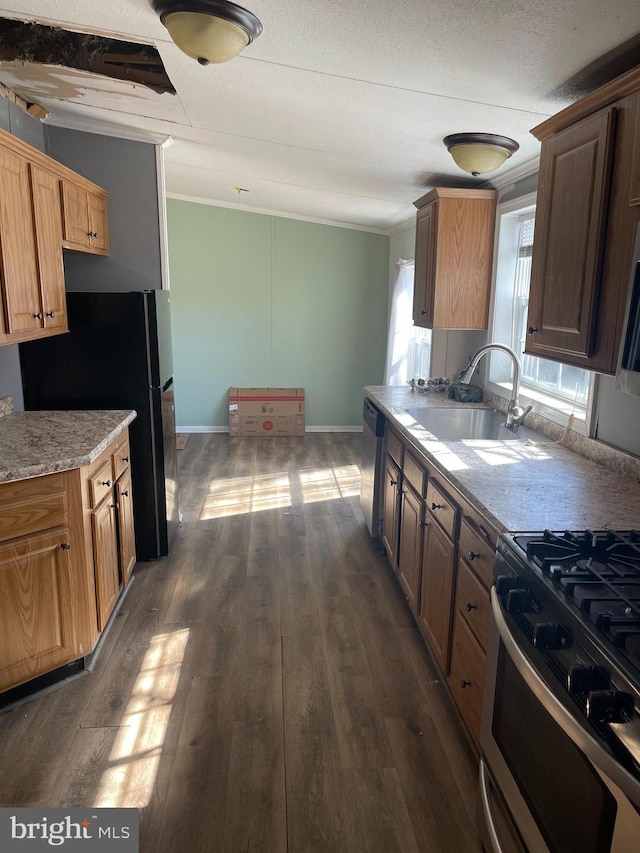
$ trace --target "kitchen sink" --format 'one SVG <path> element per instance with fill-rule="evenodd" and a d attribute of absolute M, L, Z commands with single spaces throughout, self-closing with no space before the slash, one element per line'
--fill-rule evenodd
<path fill-rule="evenodd" d="M 458 408 L 410 408 L 406 410 L 419 424 L 440 440 L 495 440 L 506 441 L 519 439 L 518 432 L 506 428 L 505 423 L 506 419 L 505 415 L 487 408 L 462 407 Z"/>

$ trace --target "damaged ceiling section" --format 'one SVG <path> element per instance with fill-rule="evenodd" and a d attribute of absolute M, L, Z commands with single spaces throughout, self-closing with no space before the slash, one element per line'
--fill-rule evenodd
<path fill-rule="evenodd" d="M 15 62 L 59 66 L 147 87 L 157 94 L 170 93 L 175 95 L 175 90 L 166 72 L 158 51 L 151 45 L 128 42 L 93 34 L 67 31 L 61 28 L 0 18 L 0 63 Z"/>

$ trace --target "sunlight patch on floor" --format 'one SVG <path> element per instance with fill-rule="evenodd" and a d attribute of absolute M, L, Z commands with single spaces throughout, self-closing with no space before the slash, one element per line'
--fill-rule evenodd
<path fill-rule="evenodd" d="M 299 474 L 303 500 L 305 504 L 354 496 L 358 495 L 360 491 L 360 471 L 358 465 L 348 465 L 338 467 L 326 468 L 302 469 Z"/>
<path fill-rule="evenodd" d="M 235 478 L 227 478 L 217 479 L 211 482 L 200 516 L 200 521 L 291 506 L 291 486 L 289 476 L 285 471 L 274 474 L 269 474 Z"/>
<path fill-rule="evenodd" d="M 124 807 L 143 808 L 149 804 L 153 791 L 163 746 L 189 634 L 189 629 L 182 629 L 169 633 L 159 634 L 153 637 L 145 656 L 109 757 L 110 768 L 103 774 L 94 805 L 98 807 Z"/>

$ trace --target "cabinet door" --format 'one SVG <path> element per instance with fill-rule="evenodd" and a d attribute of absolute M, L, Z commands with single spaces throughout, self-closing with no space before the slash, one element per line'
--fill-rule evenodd
<path fill-rule="evenodd" d="M 29 169 L 29 161 L 0 146 L 0 272 L 5 312 L 5 329 L 7 333 L 31 332 L 42 328 L 42 309 L 40 298 Z"/>
<path fill-rule="evenodd" d="M 437 202 L 433 202 L 418 210 L 416 224 L 413 319 L 414 325 L 429 328 L 433 328 L 433 313 L 435 286 L 435 272 L 437 229 Z"/>
<path fill-rule="evenodd" d="M 67 330 L 66 298 L 62 251 L 62 221 L 59 194 L 59 179 L 52 174 L 32 165 L 31 176 L 39 276 L 44 327 L 49 330 L 63 332 Z"/>
<path fill-rule="evenodd" d="M 460 612 L 456 610 L 452 645 L 450 674 L 448 680 L 454 699 L 475 742 L 479 747 L 480 728 L 484 679 L 485 655 Z"/>
<path fill-rule="evenodd" d="M 121 476 L 116 485 L 116 490 L 118 517 L 118 540 L 121 572 L 123 585 L 127 583 L 136 561 L 135 542 L 133 519 L 133 506 L 130 468 L 128 469 Z"/>
<path fill-rule="evenodd" d="M 424 540 L 419 618 L 432 650 L 446 676 L 448 670 L 448 664 L 454 583 L 455 547 L 429 514 Z"/>
<path fill-rule="evenodd" d="M 95 571 L 98 621 L 98 627 L 101 632 L 105 626 L 118 598 L 120 586 L 118 562 L 118 544 L 116 526 L 116 508 L 111 497 L 107 497 L 102 503 L 92 514 L 92 527 Z"/>
<path fill-rule="evenodd" d="M 103 198 L 89 193 L 87 196 L 89 227 L 90 236 L 89 240 L 89 244 L 92 249 L 99 250 L 106 254 L 108 250 L 109 246 L 107 207 L 106 200 Z"/>
<path fill-rule="evenodd" d="M 543 142 L 541 157 L 530 291 L 526 352 L 543 357 L 551 357 L 586 367 L 594 349 L 613 145 L 615 110 L 609 109 L 581 121 Z"/>
<path fill-rule="evenodd" d="M 412 610 L 417 614 L 419 608 L 423 530 L 424 526 L 424 501 L 413 491 L 405 478 L 401 492 L 400 527 L 398 565 L 398 574 Z"/>
<path fill-rule="evenodd" d="M 33 535 L 8 542 L 0 547 L 0 691 L 9 688 L 75 659 L 73 598 L 69 530 L 58 528 L 57 532 Z"/>
<path fill-rule="evenodd" d="M 89 218 L 86 191 L 72 183 L 62 180 L 61 185 L 61 190 L 63 221 L 63 235 L 65 243 L 70 244 L 75 248 L 88 247 L 90 236 Z"/>
<path fill-rule="evenodd" d="M 393 568 L 397 572 L 397 568 L 399 525 L 399 515 L 400 505 L 399 492 L 401 477 L 401 471 L 387 452 L 385 459 L 382 500 L 383 513 L 382 524 L 382 539 L 385 550 Z"/>

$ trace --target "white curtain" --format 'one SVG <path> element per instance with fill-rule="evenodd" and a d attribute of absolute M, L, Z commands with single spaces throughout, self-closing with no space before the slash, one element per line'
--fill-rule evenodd
<path fill-rule="evenodd" d="M 408 373 L 409 345 L 413 335 L 413 321 L 412 317 L 413 305 L 414 262 L 401 259 L 397 262 L 397 273 L 392 292 L 391 306 L 388 335 L 384 385 L 404 385 L 409 379 Z"/>

